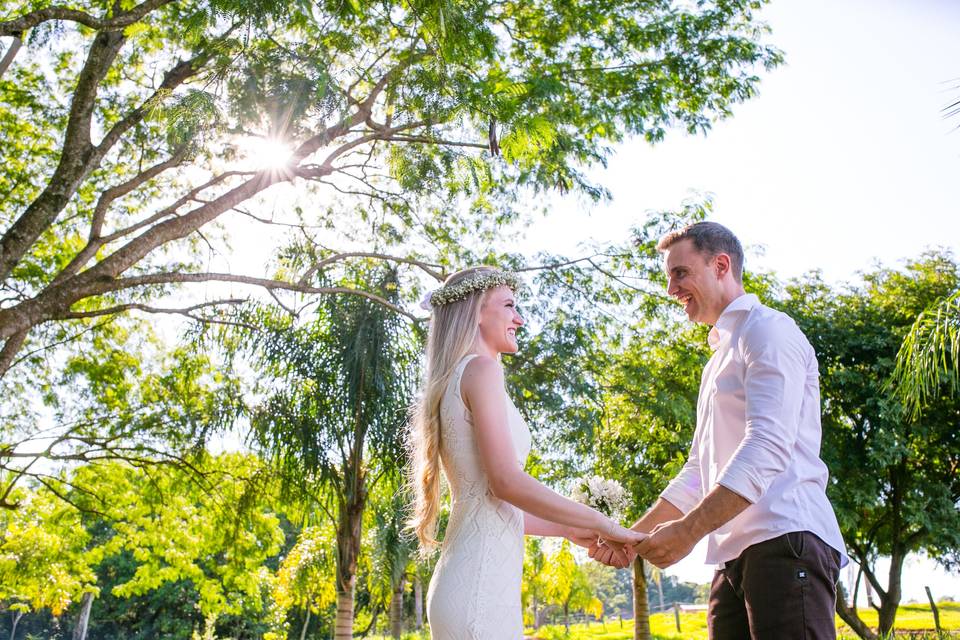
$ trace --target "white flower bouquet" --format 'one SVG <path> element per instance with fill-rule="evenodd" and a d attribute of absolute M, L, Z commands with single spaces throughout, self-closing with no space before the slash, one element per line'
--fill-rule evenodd
<path fill-rule="evenodd" d="M 628 499 L 627 492 L 621 484 L 614 480 L 610 480 L 595 476 L 585 476 L 576 480 L 571 494 L 574 500 L 597 510 L 614 520 L 619 521 L 628 505 Z"/>

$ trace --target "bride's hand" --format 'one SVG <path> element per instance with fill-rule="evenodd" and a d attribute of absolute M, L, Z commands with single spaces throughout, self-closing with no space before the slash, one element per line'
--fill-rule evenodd
<path fill-rule="evenodd" d="M 573 543 L 584 548 L 589 549 L 597 545 L 601 535 L 597 532 L 589 529 L 576 527 L 569 527 L 564 537 Z"/>
<path fill-rule="evenodd" d="M 630 529 L 624 527 L 611 520 L 608 520 L 601 536 L 606 540 L 621 543 L 625 545 L 634 546 L 648 538 L 649 534 L 643 533 Z"/>

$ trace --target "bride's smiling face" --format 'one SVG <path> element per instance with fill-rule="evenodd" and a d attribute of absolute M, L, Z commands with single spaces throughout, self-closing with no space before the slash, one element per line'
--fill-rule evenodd
<path fill-rule="evenodd" d="M 518 349 L 516 332 L 525 322 L 517 311 L 515 297 L 513 292 L 508 286 L 499 286 L 488 291 L 480 310 L 479 325 L 480 338 L 484 345 L 492 351 L 499 353 L 515 353 Z"/>

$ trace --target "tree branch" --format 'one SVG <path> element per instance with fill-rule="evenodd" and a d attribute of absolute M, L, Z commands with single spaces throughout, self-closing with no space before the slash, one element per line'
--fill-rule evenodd
<path fill-rule="evenodd" d="M 405 60 L 397 64 L 383 75 L 364 100 L 357 102 L 357 110 L 334 125 L 307 140 L 299 146 L 291 156 L 291 163 L 296 164 L 326 145 L 331 141 L 347 133 L 354 127 L 365 122 L 372 113 L 374 104 L 379 96 L 389 83 L 394 80 L 410 66 L 424 57 L 425 53 L 412 54 Z"/>
<path fill-rule="evenodd" d="M 415 259 L 370 252 L 342 252 L 321 260 L 309 268 L 298 281 L 297 285 L 306 285 L 307 281 L 318 271 L 332 263 L 351 258 L 357 257 L 372 258 L 406 264 L 418 267 L 436 280 L 441 282 L 445 279 L 445 275 L 432 267 L 440 267 L 434 264 L 426 263 Z"/>
<path fill-rule="evenodd" d="M 87 245 L 57 274 L 50 284 L 55 285 L 78 272 L 88 262 L 92 259 L 104 244 L 124 233 L 111 237 L 101 238 L 102 227 L 110 204 L 117 199 L 131 192 L 168 169 L 179 164 L 186 155 L 187 148 L 184 146 L 169 158 L 145 170 L 136 176 L 125 182 L 110 188 L 103 192 L 93 212 Z M 133 225 L 127 233 L 136 229 L 138 225 Z M 142 224 L 150 224 L 150 218 Z"/>
<path fill-rule="evenodd" d="M 168 308 L 154 307 L 140 303 L 129 303 L 95 310 L 78 312 L 71 312 L 63 316 L 64 319 L 81 319 L 114 315 L 132 310 L 137 310 L 154 314 L 178 314 L 196 320 L 202 319 L 192 315 L 194 311 L 204 308 L 223 305 L 236 305 L 245 303 L 246 299 L 232 298 L 201 303 L 183 308 Z"/>
<path fill-rule="evenodd" d="M 94 211 L 89 237 L 90 240 L 98 238 L 101 234 L 106 211 L 113 201 L 128 194 L 166 170 L 179 164 L 186 157 L 187 147 L 184 145 L 169 158 L 148 168 L 129 180 L 104 191 L 99 199 Z"/>
<path fill-rule="evenodd" d="M 12 63 L 22 46 L 22 36 L 19 34 L 13 34 L 13 40 L 5 55 L 0 63 L 0 77 L 1 79 L 5 72 Z"/>
<path fill-rule="evenodd" d="M 90 141 L 92 119 L 99 85 L 112 65 L 125 39 L 123 32 L 102 32 L 97 34 L 91 46 L 73 94 L 59 163 L 45 188 L 8 229 L 0 240 L 0 281 L 5 281 L 19 261 L 45 229 L 50 226 L 68 202 L 91 169 L 95 150 Z"/>
<path fill-rule="evenodd" d="M 485 144 L 437 139 L 424 136 L 394 136 L 389 138 L 390 141 L 395 142 L 421 143 L 457 147 L 465 147 L 489 150 L 489 144 Z"/>
<path fill-rule="evenodd" d="M 366 291 L 344 287 L 315 287 L 266 278 L 261 278 L 223 273 L 189 273 L 165 272 L 118 279 L 101 284 L 99 294 L 147 285 L 181 283 L 216 282 L 230 282 L 260 287 L 270 290 L 283 290 L 309 294 L 332 294 L 355 295 L 367 298 L 384 306 L 414 322 L 418 322 L 422 320 L 380 296 Z"/>
<path fill-rule="evenodd" d="M 44 345 L 28 352 L 19 357 L 7 367 L 0 367 L 0 376 L 7 370 L 16 366 L 34 354 L 54 348 L 73 341 L 85 334 L 99 328 L 109 321 L 96 324 L 86 327 L 82 330 L 61 340 L 56 341 L 50 344 Z"/>
<path fill-rule="evenodd" d="M 174 0 L 148 0 L 134 7 L 129 11 L 122 13 L 111 19 L 101 19 L 82 11 L 62 6 L 47 7 L 29 12 L 17 18 L 11 20 L 0 22 L 0 36 L 9 36 L 21 33 L 47 21 L 68 21 L 78 23 L 99 31 L 113 31 L 125 28 L 136 22 L 149 13 Z"/>
<path fill-rule="evenodd" d="M 0 372 L 8 370 L 12 365 L 13 361 L 23 344 L 29 332 L 29 329 L 24 329 L 10 336 L 5 342 L 2 349 L 0 349 Z"/>
<path fill-rule="evenodd" d="M 881 599 L 886 598 L 887 594 L 885 589 L 881 585 L 877 577 L 869 565 L 869 559 L 865 551 L 853 542 L 847 542 L 851 549 L 854 550 L 858 558 L 860 566 L 869 582 Z"/>
<path fill-rule="evenodd" d="M 98 160 L 106 154 L 128 130 L 141 121 L 148 110 L 166 95 L 191 77 L 197 74 L 211 58 L 213 54 L 214 47 L 207 47 L 203 52 L 186 61 L 179 61 L 176 65 L 166 72 L 160 85 L 151 96 L 118 121 L 104 136 L 97 148 Z M 236 27 L 231 27 L 225 34 L 219 37 L 216 41 L 224 41 Z"/>
<path fill-rule="evenodd" d="M 0 281 L 5 280 L 18 262 L 45 229 L 49 227 L 76 192 L 82 182 L 127 131 L 141 121 L 151 105 L 198 72 L 212 55 L 213 46 L 188 61 L 180 62 L 166 73 L 162 82 L 153 95 L 117 122 L 95 147 L 90 140 L 90 126 L 99 84 L 112 64 L 125 39 L 122 32 L 99 32 L 93 44 L 73 98 L 60 162 L 47 187 L 17 220 L 0 241 Z M 170 0 L 149 0 L 140 7 L 150 4 Z M 235 27 L 219 38 L 224 40 Z"/>

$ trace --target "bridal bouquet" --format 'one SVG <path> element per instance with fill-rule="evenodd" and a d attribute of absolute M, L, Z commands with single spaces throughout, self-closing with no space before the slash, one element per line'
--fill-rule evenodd
<path fill-rule="evenodd" d="M 585 476 L 576 480 L 572 492 L 572 499 L 595 509 L 614 520 L 619 520 L 628 505 L 628 497 L 625 488 L 614 480 L 604 479 L 598 476 Z"/>

